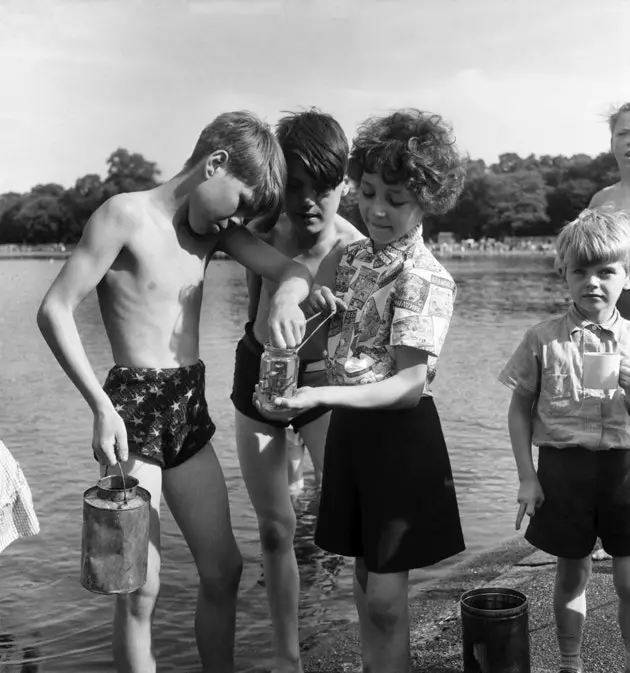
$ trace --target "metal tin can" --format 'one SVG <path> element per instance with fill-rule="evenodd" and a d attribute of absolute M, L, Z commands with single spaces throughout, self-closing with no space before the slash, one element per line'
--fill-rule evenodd
<path fill-rule="evenodd" d="M 141 587 L 146 582 L 150 516 L 150 493 L 138 485 L 138 480 L 130 476 L 106 476 L 84 493 L 83 502 L 82 552 L 81 559 L 81 583 L 87 589 L 95 593 L 108 594 L 130 593 Z"/>
<path fill-rule="evenodd" d="M 261 357 L 259 381 L 259 397 L 263 409 L 271 411 L 275 409 L 274 399 L 278 397 L 293 397 L 297 390 L 297 384 L 299 364 L 299 357 L 295 348 L 281 349 L 267 344 Z"/>

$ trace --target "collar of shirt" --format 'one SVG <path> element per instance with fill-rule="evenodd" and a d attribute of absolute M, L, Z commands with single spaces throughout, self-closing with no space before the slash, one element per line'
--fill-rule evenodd
<path fill-rule="evenodd" d="M 382 249 L 374 250 L 373 241 L 368 237 L 366 244 L 362 251 L 357 256 L 357 258 L 368 263 L 374 262 L 378 265 L 387 265 L 405 256 L 407 249 L 411 247 L 416 246 L 420 243 L 424 246 L 422 224 L 418 224 L 417 226 L 397 240 L 387 244 Z"/>
<path fill-rule="evenodd" d="M 621 326 L 620 315 L 616 307 L 613 312 L 609 320 L 602 324 L 595 323 L 586 318 L 579 310 L 577 306 L 573 303 L 567 313 L 570 335 L 577 331 L 582 331 L 585 329 L 593 328 L 606 330 L 618 337 L 619 327 Z"/>

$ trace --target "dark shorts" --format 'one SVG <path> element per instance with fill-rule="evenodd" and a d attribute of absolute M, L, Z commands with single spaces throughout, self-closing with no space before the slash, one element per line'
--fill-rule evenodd
<path fill-rule="evenodd" d="M 614 557 L 630 556 L 630 450 L 591 451 L 580 447 L 561 449 L 541 445 L 538 460 L 538 476 L 545 498 L 544 502 L 531 519 L 524 537 L 534 546 L 554 556 L 571 559 L 581 559 L 591 554 L 597 537 L 601 537 L 603 549 Z"/>
<path fill-rule="evenodd" d="M 317 407 L 295 417 L 289 422 L 282 422 L 265 418 L 257 410 L 253 403 L 253 396 L 255 388 L 259 381 L 260 363 L 264 348 L 256 339 L 253 333 L 253 323 L 247 323 L 245 327 L 245 334 L 238 344 L 236 350 L 233 385 L 232 393 L 230 398 L 238 411 L 251 419 L 276 427 L 287 427 L 291 426 L 296 430 L 308 424 L 327 413 L 329 409 L 322 407 Z M 325 360 L 301 361 L 298 376 L 298 386 L 306 386 L 315 387 L 328 385 Z"/>
<path fill-rule="evenodd" d="M 333 410 L 326 443 L 320 505 L 314 542 L 322 549 L 345 556 L 363 557 L 368 570 L 377 573 L 390 573 L 425 567 L 463 551 L 465 547 L 450 463 L 437 411 L 432 398 L 425 396 L 415 408 L 400 410 Z"/>
<path fill-rule="evenodd" d="M 204 447 L 210 440 L 216 429 L 209 415 L 205 395 L 205 365 L 200 360 L 197 364 L 185 367 L 161 369 L 113 367 L 108 374 L 103 387 L 125 423 L 127 431 L 129 452 L 157 461 L 164 470 L 180 465 Z"/>

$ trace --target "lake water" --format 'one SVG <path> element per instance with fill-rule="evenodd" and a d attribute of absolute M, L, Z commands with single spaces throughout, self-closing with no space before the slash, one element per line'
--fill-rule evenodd
<path fill-rule="evenodd" d="M 42 672 L 113 672 L 109 648 L 112 599 L 87 593 L 79 584 L 82 492 L 96 481 L 96 469 L 91 450 L 91 413 L 49 352 L 36 327 L 35 316 L 39 301 L 62 265 L 61 261 L 0 260 L 0 436 L 21 464 L 33 492 L 42 532 L 38 537 L 14 542 L 0 557 L 0 662 L 9 655 L 1 636 L 10 632 L 21 649 L 32 647 Z M 448 571 L 451 565 L 512 536 L 517 483 L 506 426 L 509 393 L 495 378 L 528 326 L 563 309 L 568 299 L 547 258 L 473 258 L 445 261 L 459 286 L 456 310 L 441 360 L 434 389 L 450 452 L 467 545 L 467 552 L 430 570 L 411 573 L 413 587 Z M 214 261 L 209 265 L 201 324 L 201 356 L 207 364 L 207 393 L 210 410 L 218 429 L 213 441 L 227 479 L 235 533 L 246 563 L 240 591 L 237 630 L 237 671 L 263 671 L 270 661 L 270 627 L 261 572 L 256 520 L 239 472 L 234 443 L 232 406 L 230 400 L 234 347 L 243 330 L 247 300 L 243 268 L 231 261 Z M 192 559 L 168 511 L 164 507 L 162 591 L 154 631 L 160 671 L 200 671 L 193 634 L 196 576 Z M 324 554 L 313 545 L 314 508 L 311 465 L 307 465 L 307 488 L 300 500 L 297 547 L 302 581 L 301 623 L 303 639 L 309 639 L 355 617 L 351 596 L 351 562 Z M 79 308 L 77 317 L 86 350 L 101 381 L 112 362 L 94 295 Z"/>

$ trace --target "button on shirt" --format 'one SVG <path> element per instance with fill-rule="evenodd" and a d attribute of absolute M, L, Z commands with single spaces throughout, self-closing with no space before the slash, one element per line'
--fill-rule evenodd
<path fill-rule="evenodd" d="M 585 388 L 584 382 L 583 353 L 630 351 L 630 322 L 622 318 L 616 309 L 608 323 L 598 325 L 584 318 L 574 304 L 564 316 L 551 318 L 529 329 L 514 354 L 499 375 L 499 380 L 515 392 L 536 397 L 532 420 L 532 443 L 538 446 L 545 445 L 561 448 L 577 446 L 592 450 L 605 450 L 613 448 L 630 449 L 630 418 L 625 406 L 625 393 L 619 386 L 605 390 Z"/>
<path fill-rule="evenodd" d="M 451 276 L 424 245 L 421 227 L 417 227 L 396 241 L 376 251 L 370 238 L 351 244 L 346 249 L 336 272 L 335 295 L 343 300 L 348 308 L 333 316 L 329 330 L 327 366 L 331 382 L 337 385 L 352 385 L 378 382 L 396 374 L 394 346 L 407 346 L 425 351 L 429 354 L 428 362 L 427 385 L 434 378 L 437 360 L 447 334 L 457 288 Z M 431 394 L 426 385 L 424 394 Z"/>

